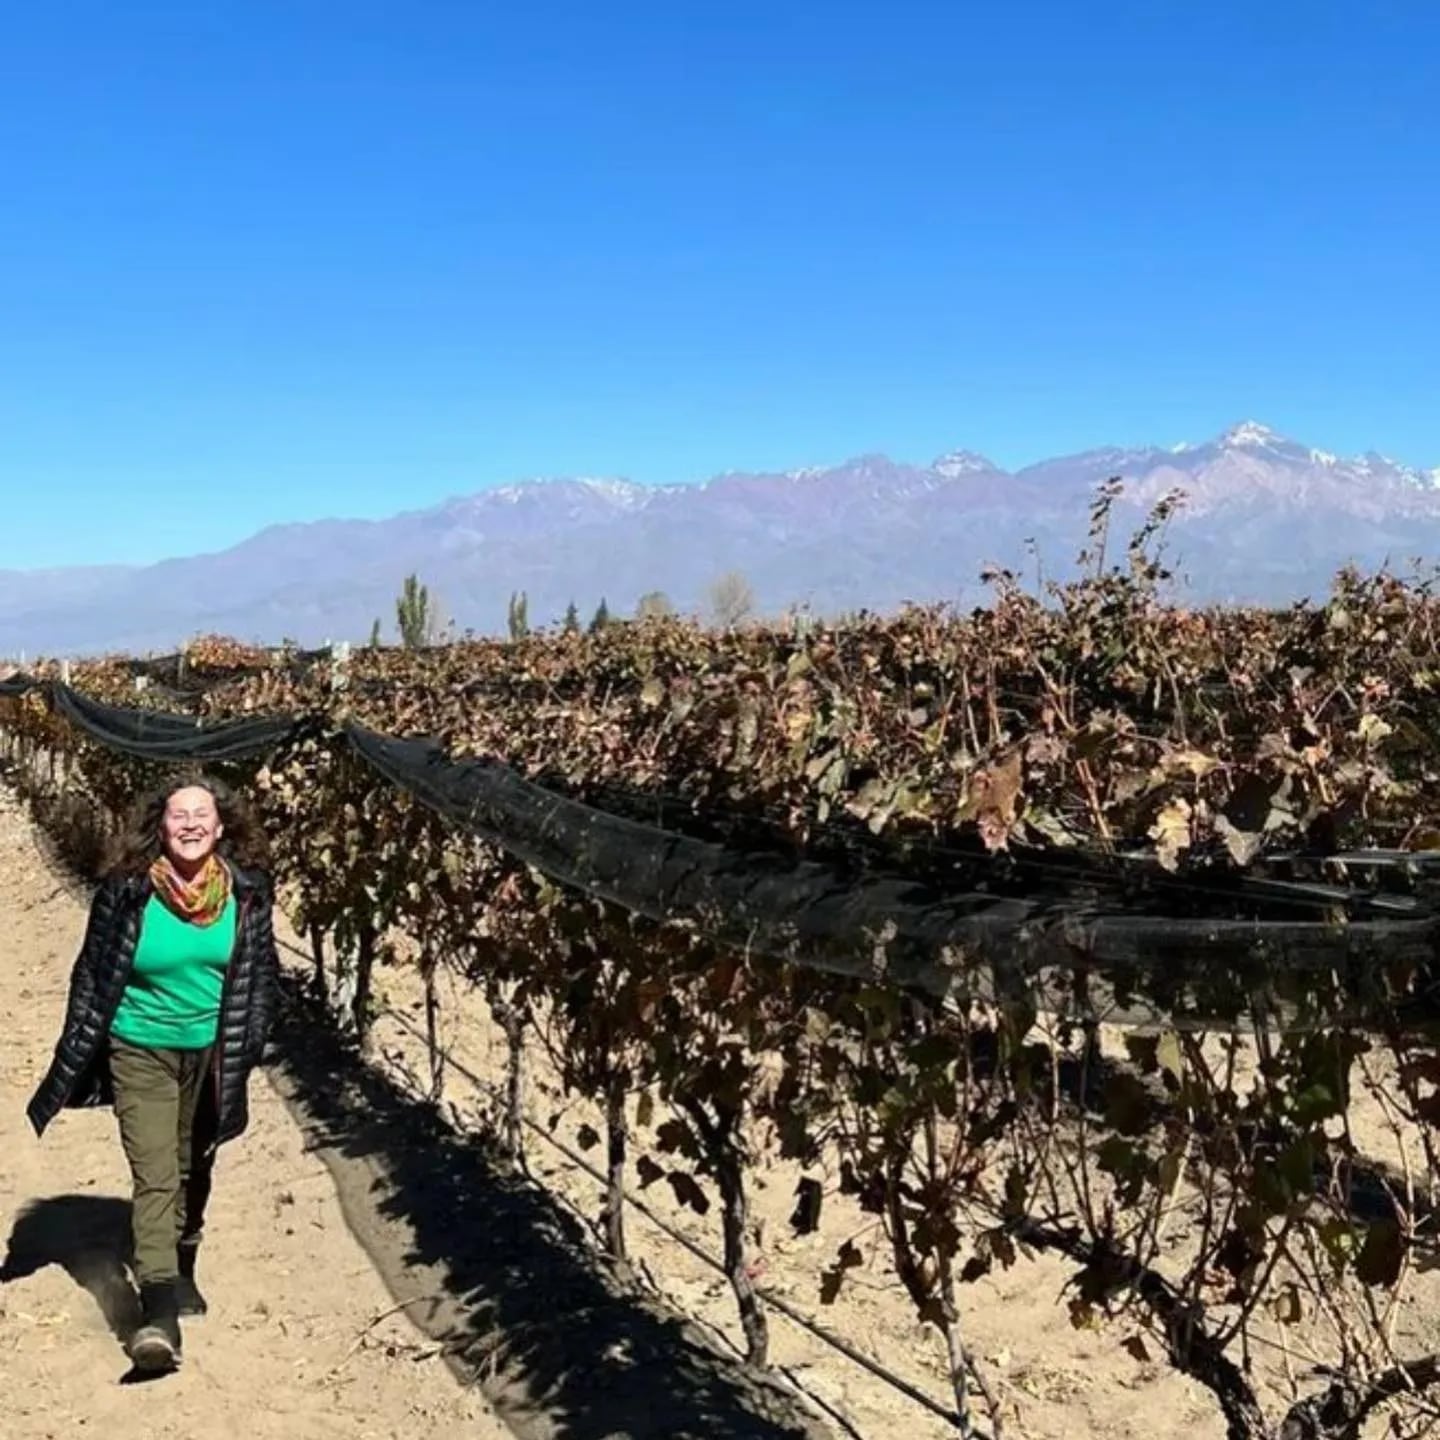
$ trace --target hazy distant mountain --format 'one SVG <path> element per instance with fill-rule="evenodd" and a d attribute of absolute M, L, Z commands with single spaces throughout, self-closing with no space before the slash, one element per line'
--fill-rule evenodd
<path fill-rule="evenodd" d="M 1410 469 L 1375 453 L 1347 460 L 1287 439 L 1252 421 L 1204 444 L 1093 452 L 1054 459 L 1009 474 L 973 452 L 956 451 L 922 467 L 867 455 L 839 465 L 777 474 L 724 474 L 702 485 L 649 487 L 618 480 L 550 480 L 503 487 L 379 522 L 334 520 L 270 528 L 228 551 L 131 569 L 120 567 L 0 573 L 0 653 L 168 649 L 190 634 L 216 631 L 258 641 L 364 639 L 376 617 L 392 632 L 395 596 L 404 575 L 415 570 L 439 595 L 458 628 L 500 632 L 511 592 L 527 591 L 532 626 L 557 621 L 573 598 L 586 618 L 604 595 L 613 614 L 629 614 L 642 593 L 664 590 L 681 610 L 702 610 L 711 581 L 729 569 L 743 570 L 767 614 L 805 603 L 815 612 L 892 607 L 908 600 L 977 603 L 981 568 L 999 563 L 1033 577 L 1038 562 L 1049 577 L 1067 574 L 1082 543 L 1094 487 L 1113 474 L 1128 481 L 1116 522 L 1126 532 L 1161 494 L 1181 488 L 1188 500 L 1167 541 L 1184 593 L 1199 600 L 1276 602 L 1323 592 L 1342 564 L 1402 566 L 1440 556 L 1440 472 Z"/>

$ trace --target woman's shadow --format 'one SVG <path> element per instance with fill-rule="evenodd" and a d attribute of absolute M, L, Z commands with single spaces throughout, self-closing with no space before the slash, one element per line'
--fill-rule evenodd
<path fill-rule="evenodd" d="M 124 1349 L 141 1322 L 138 1296 L 128 1275 L 127 1264 L 131 1250 L 131 1206 L 128 1201 L 104 1195 L 68 1195 L 33 1201 L 19 1213 L 10 1235 L 6 1256 L 0 1268 L 0 1285 L 23 1279 L 52 1264 L 61 1266 L 77 1284 L 93 1297 L 111 1331 Z"/>

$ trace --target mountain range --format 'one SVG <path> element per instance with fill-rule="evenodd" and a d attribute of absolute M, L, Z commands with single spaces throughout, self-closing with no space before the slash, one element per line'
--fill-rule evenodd
<path fill-rule="evenodd" d="M 1161 496 L 1177 489 L 1185 499 L 1164 541 L 1178 594 L 1196 602 L 1278 603 L 1323 593 L 1341 566 L 1406 568 L 1440 555 L 1440 470 L 1417 470 L 1375 453 L 1346 458 L 1297 443 L 1252 420 L 1202 444 L 1086 451 L 1008 472 L 963 449 L 918 466 L 872 454 L 835 465 L 771 474 L 725 473 L 703 484 L 648 486 L 612 479 L 537 480 L 488 490 L 380 521 L 334 520 L 273 526 L 226 551 L 145 565 L 0 572 L 0 655 L 164 651 L 196 633 L 221 633 L 257 642 L 364 640 L 377 616 L 390 637 L 402 578 L 413 571 L 430 586 L 457 629 L 502 634 L 511 592 L 526 592 L 531 626 L 556 622 L 573 599 L 585 620 L 603 596 L 612 615 L 626 615 L 646 592 L 663 591 L 681 611 L 704 612 L 710 587 L 725 572 L 742 572 L 763 615 L 805 604 L 813 613 L 889 609 L 908 601 L 983 602 L 982 569 L 994 565 L 1055 579 L 1072 573 L 1097 487 L 1111 475 L 1125 479 L 1111 533 L 1126 537 Z"/>

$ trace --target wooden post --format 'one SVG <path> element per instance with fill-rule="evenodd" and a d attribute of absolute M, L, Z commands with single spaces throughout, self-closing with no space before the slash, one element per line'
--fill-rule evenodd
<path fill-rule="evenodd" d="M 377 936 L 373 925 L 366 923 L 359 930 L 356 960 L 355 987 L 351 1005 L 352 1023 L 357 1036 L 363 1045 L 368 1035 L 371 1017 L 370 1011 L 373 968 L 375 959 Z"/>
<path fill-rule="evenodd" d="M 430 1100 L 437 1105 L 444 1096 L 445 1058 L 440 1033 L 440 1008 L 436 977 L 437 961 L 434 952 L 428 950 L 422 962 L 427 1046 L 430 1074 Z"/>
<path fill-rule="evenodd" d="M 328 983 L 326 977 L 325 932 L 318 924 L 310 927 L 310 939 L 313 963 L 312 990 L 317 999 L 325 1003 L 329 1002 L 330 996 Z"/>
<path fill-rule="evenodd" d="M 623 1070 L 614 1070 L 608 1077 L 606 1091 L 607 1155 L 607 1189 L 603 1218 L 607 1248 L 612 1258 L 622 1263 L 628 1260 L 624 1228 L 625 1185 L 628 1127 L 625 1103 L 628 1077 Z"/>

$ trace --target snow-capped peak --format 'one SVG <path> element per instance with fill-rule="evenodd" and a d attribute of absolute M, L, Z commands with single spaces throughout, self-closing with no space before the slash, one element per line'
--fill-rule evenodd
<path fill-rule="evenodd" d="M 595 494 L 622 508 L 635 508 L 643 504 L 647 495 L 645 487 L 626 480 L 603 478 L 581 478 L 576 483 Z"/>
<path fill-rule="evenodd" d="M 954 479 L 968 474 L 987 473 L 995 469 L 994 464 L 985 457 L 974 452 L 963 450 L 957 450 L 946 454 L 934 461 L 931 467 L 932 471 L 948 479 Z"/>
<path fill-rule="evenodd" d="M 1390 462 L 1396 474 L 1407 483 L 1421 490 L 1440 488 L 1440 467 L 1428 471 L 1394 462 Z"/>
<path fill-rule="evenodd" d="M 1268 427 L 1256 421 L 1247 420 L 1235 425 L 1221 437 L 1220 444 L 1227 448 L 1260 448 L 1272 446 L 1282 441 L 1282 437 Z"/>
<path fill-rule="evenodd" d="M 509 484 L 491 487 L 472 497 L 466 497 L 462 503 L 500 503 L 513 506 L 526 501 L 533 501 L 558 487 L 572 486 L 580 488 L 623 508 L 632 508 L 643 503 L 649 492 L 646 487 L 622 479 L 581 477 L 570 478 L 534 477 Z"/>

